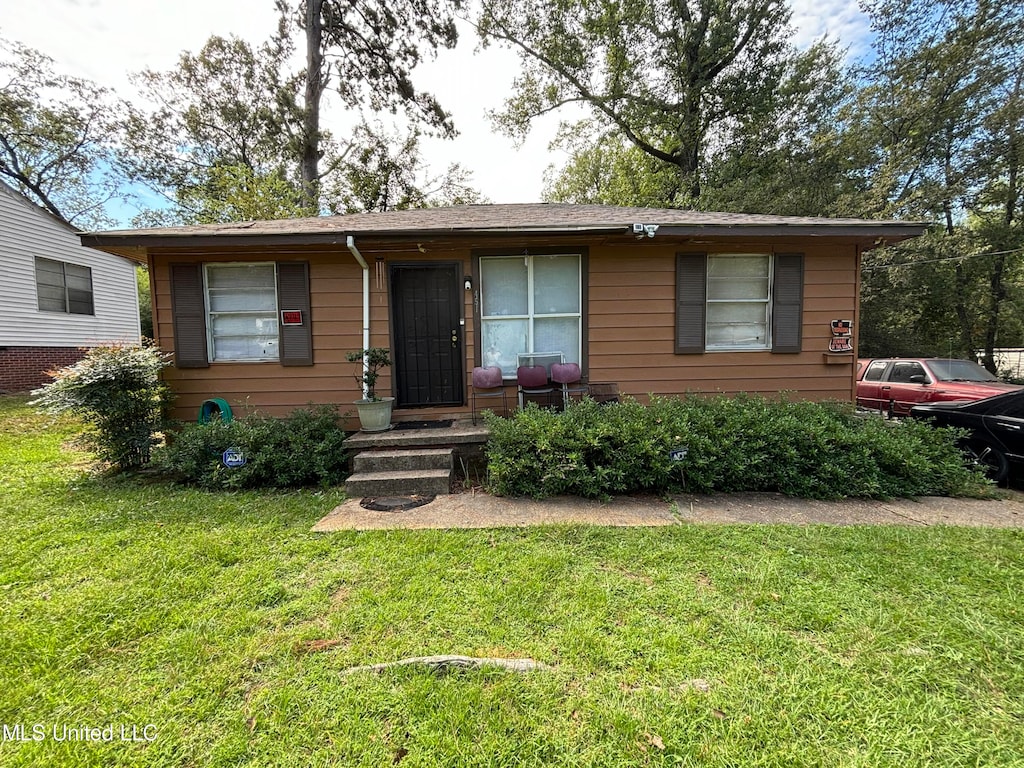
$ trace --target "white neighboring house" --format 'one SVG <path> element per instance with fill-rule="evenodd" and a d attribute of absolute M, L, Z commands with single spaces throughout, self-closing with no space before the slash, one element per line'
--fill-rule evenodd
<path fill-rule="evenodd" d="M 74 230 L 0 181 L 0 393 L 31 390 L 51 380 L 44 372 L 71 364 L 82 358 L 83 348 L 109 343 L 140 343 L 141 337 L 135 265 L 125 258 L 83 247 Z"/>

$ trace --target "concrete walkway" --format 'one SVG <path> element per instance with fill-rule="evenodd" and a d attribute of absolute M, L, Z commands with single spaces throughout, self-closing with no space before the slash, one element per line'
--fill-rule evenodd
<path fill-rule="evenodd" d="M 494 497 L 477 491 L 438 497 L 428 504 L 410 510 L 380 512 L 361 508 L 359 499 L 350 499 L 319 521 L 311 530 L 321 532 L 344 530 L 485 528 L 559 524 L 587 524 L 607 526 L 650 526 L 745 523 L 806 525 L 813 524 L 840 525 L 880 524 L 918 526 L 943 525 L 1012 528 L 1024 528 L 1024 494 L 1010 490 L 995 500 L 955 499 L 935 496 L 913 500 L 825 502 L 791 498 L 776 494 L 751 493 L 702 496 L 679 495 L 666 500 L 654 497 L 619 497 L 607 503 L 571 497 L 558 497 L 541 501 Z"/>

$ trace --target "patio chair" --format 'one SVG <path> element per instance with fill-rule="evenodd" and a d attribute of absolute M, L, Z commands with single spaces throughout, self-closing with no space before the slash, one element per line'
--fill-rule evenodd
<path fill-rule="evenodd" d="M 541 364 L 531 366 L 519 366 L 517 370 L 518 402 L 520 409 L 524 408 L 527 397 L 546 394 L 549 406 L 551 402 L 551 395 L 554 391 L 554 387 L 549 382 L 547 368 Z"/>
<path fill-rule="evenodd" d="M 577 394 L 581 396 L 587 394 L 589 389 L 587 385 L 582 383 L 582 375 L 580 367 L 577 363 L 554 363 L 551 367 L 550 377 L 553 384 L 557 384 L 561 386 L 563 410 L 568 404 L 572 395 Z"/>
<path fill-rule="evenodd" d="M 472 423 L 476 425 L 477 415 L 477 398 L 501 398 L 502 402 L 503 416 L 508 416 L 507 397 L 502 378 L 502 369 L 496 365 L 487 367 L 477 367 L 473 368 L 471 380 L 472 384 L 471 400 L 472 414 Z"/>

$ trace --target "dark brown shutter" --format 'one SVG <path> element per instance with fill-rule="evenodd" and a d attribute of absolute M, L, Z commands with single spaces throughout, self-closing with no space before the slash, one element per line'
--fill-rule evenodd
<path fill-rule="evenodd" d="M 772 302 L 772 353 L 798 353 L 802 351 L 802 313 L 804 258 L 803 254 L 777 254 L 775 258 L 774 279 Z"/>
<path fill-rule="evenodd" d="M 698 354 L 704 352 L 705 346 L 706 279 L 707 259 L 706 254 L 678 254 L 676 265 L 676 329 L 675 350 L 676 354 Z"/>
<path fill-rule="evenodd" d="M 297 311 L 301 312 L 301 325 L 279 325 L 280 345 L 280 363 L 285 366 L 313 366 L 309 281 L 308 263 L 303 262 L 278 262 L 277 269 L 279 310 L 282 312 Z"/>
<path fill-rule="evenodd" d="M 193 368 L 208 367 L 206 314 L 201 264 L 170 264 L 170 282 L 174 337 L 174 361 L 177 368 Z"/>

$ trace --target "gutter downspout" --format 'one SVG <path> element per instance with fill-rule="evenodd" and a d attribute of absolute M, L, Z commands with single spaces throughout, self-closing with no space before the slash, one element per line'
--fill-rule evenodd
<path fill-rule="evenodd" d="M 347 247 L 362 269 L 362 308 L 363 312 L 362 345 L 362 350 L 368 350 L 370 345 L 370 285 L 369 268 L 367 263 L 357 247 L 353 235 L 348 235 L 346 241 Z M 364 377 L 363 386 L 363 399 L 368 399 L 368 386 Z M 368 360 L 364 351 L 363 366 L 364 375 L 368 370 Z"/>

